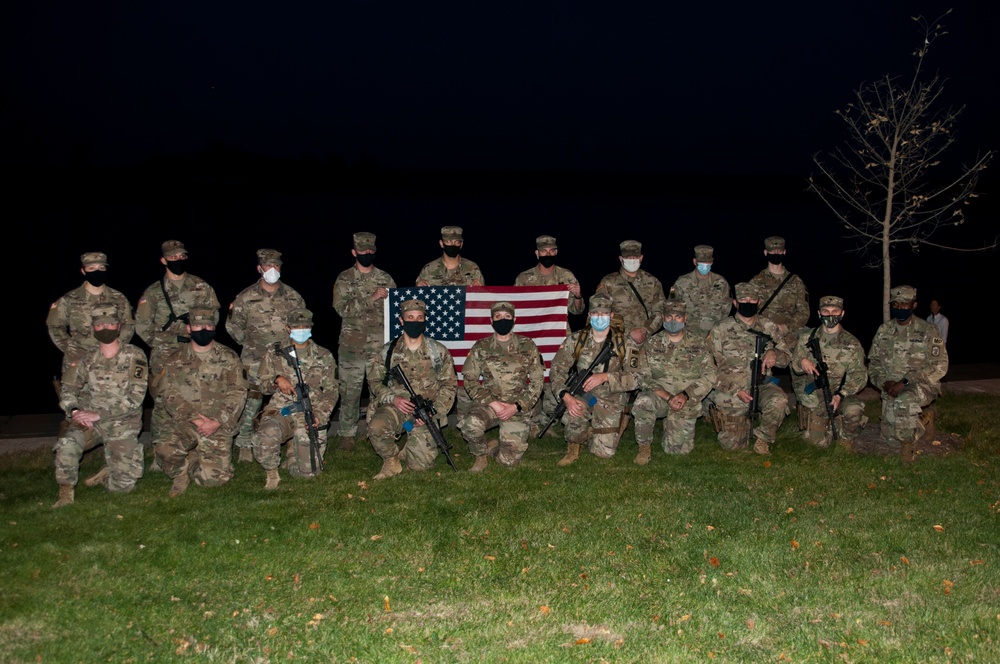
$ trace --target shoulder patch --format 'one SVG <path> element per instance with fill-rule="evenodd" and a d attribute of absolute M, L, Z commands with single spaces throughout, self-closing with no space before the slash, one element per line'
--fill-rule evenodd
<path fill-rule="evenodd" d="M 133 366 L 133 370 L 132 374 L 133 378 L 141 380 L 146 376 L 146 366 L 144 365 L 137 364 Z"/>
<path fill-rule="evenodd" d="M 940 356 L 940 346 L 935 345 L 931 350 L 931 356 L 936 357 Z"/>

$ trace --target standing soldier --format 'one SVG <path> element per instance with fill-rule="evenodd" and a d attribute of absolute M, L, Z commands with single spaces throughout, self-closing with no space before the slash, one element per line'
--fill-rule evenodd
<path fill-rule="evenodd" d="M 464 387 L 473 403 L 459 427 L 476 461 L 469 472 L 482 472 L 487 466 L 490 451 L 498 463 L 512 467 L 520 461 L 527 449 L 533 408 L 539 398 L 544 378 L 544 366 L 538 348 L 530 338 L 512 332 L 515 322 L 515 306 L 509 302 L 499 302 L 491 305 L 491 317 L 494 334 L 476 341 L 471 348 L 463 366 L 465 378 Z M 491 449 L 485 438 L 485 432 L 499 426 L 499 444 Z"/>
<path fill-rule="evenodd" d="M 620 244 L 620 255 L 621 269 L 606 276 L 599 283 L 596 292 L 608 295 L 612 301 L 613 315 L 623 320 L 625 332 L 636 345 L 641 345 L 650 336 L 658 331 L 662 324 L 662 305 L 666 301 L 661 281 L 640 267 L 643 259 L 641 242 L 632 240 L 626 240 Z"/>
<path fill-rule="evenodd" d="M 88 252 L 81 255 L 81 272 L 85 279 L 83 284 L 60 298 L 52 304 L 46 321 L 50 338 L 63 355 L 61 373 L 65 374 L 67 368 L 87 353 L 97 349 L 98 343 L 93 335 L 92 322 L 92 312 L 95 305 L 109 303 L 115 305 L 121 322 L 119 338 L 122 343 L 128 343 L 133 336 L 134 325 L 131 305 L 123 294 L 105 284 L 108 273 L 108 260 L 106 254 L 99 252 Z"/>
<path fill-rule="evenodd" d="M 609 458 L 615 454 L 619 440 L 618 434 L 629 391 L 635 390 L 638 385 L 638 376 L 635 372 L 638 366 L 637 347 L 630 337 L 611 325 L 613 306 L 612 298 L 604 293 L 599 292 L 591 296 L 589 303 L 589 325 L 569 336 L 560 347 L 550 365 L 550 375 L 555 383 L 558 397 L 567 408 L 563 420 L 568 451 L 557 465 L 564 466 L 577 461 L 582 445 L 587 445 L 593 454 L 601 458 Z M 604 345 L 609 345 L 611 352 L 606 361 L 595 367 L 582 386 L 583 392 L 578 396 L 571 395 L 563 386 L 574 372 L 584 372 L 599 355 Z"/>
<path fill-rule="evenodd" d="M 333 291 L 333 307 L 342 319 L 338 351 L 341 394 L 339 424 L 340 450 L 353 450 L 358 430 L 361 396 L 366 377 L 368 361 L 384 343 L 383 304 L 388 295 L 388 289 L 395 288 L 396 284 L 389 274 L 373 265 L 376 249 L 376 236 L 370 232 L 354 233 L 352 254 L 355 260 L 354 266 L 342 272 L 336 279 Z"/>
<path fill-rule="evenodd" d="M 441 237 L 439 244 L 443 252 L 441 257 L 425 265 L 421 270 L 416 281 L 416 286 L 485 286 L 485 280 L 478 265 L 474 262 L 459 255 L 464 244 L 462 227 L 446 226 L 441 229 Z"/>
<path fill-rule="evenodd" d="M 192 478 L 199 486 L 219 486 L 229 481 L 234 475 L 231 459 L 233 440 L 246 399 L 248 382 L 246 370 L 234 351 L 214 340 L 218 318 L 218 311 L 198 307 L 190 309 L 185 333 L 191 340 L 165 359 L 160 373 L 151 381 L 169 417 L 164 420 L 161 438 L 154 451 L 164 472 L 173 480 L 169 495 L 176 496 L 185 492 Z"/>
<path fill-rule="evenodd" d="M 88 314 L 97 348 L 87 352 L 71 365 L 73 370 L 65 372 L 61 390 L 60 406 L 65 412 L 70 424 L 55 445 L 55 475 L 59 490 L 59 500 L 51 507 L 56 508 L 72 504 L 79 473 L 80 460 L 85 452 L 99 445 L 104 445 L 105 467 L 96 475 L 86 481 L 88 486 L 102 484 L 111 492 L 130 492 L 143 473 L 142 448 L 137 439 L 142 427 L 142 408 L 147 386 L 148 366 L 145 354 L 142 350 L 121 340 L 122 317 L 114 303 L 95 305 Z"/>
<path fill-rule="evenodd" d="M 384 460 L 380 472 L 373 477 L 377 480 L 385 479 L 401 473 L 403 457 L 409 470 L 426 470 L 432 467 L 439 451 L 425 423 L 414 416 L 414 405 L 406 388 L 389 373 L 394 366 L 399 366 L 416 394 L 433 402 L 440 421 L 444 423 L 447 413 L 453 405 L 457 388 L 457 377 L 453 359 L 445 345 L 424 335 L 426 303 L 413 299 L 402 302 L 400 321 L 403 327 L 402 335 L 383 345 L 379 352 L 371 357 L 368 373 L 371 396 L 368 407 L 368 437 L 375 451 Z M 406 444 L 402 450 L 396 443 L 404 430 L 408 431 Z"/>
<path fill-rule="evenodd" d="M 807 330 L 800 335 L 792 359 L 792 368 L 814 380 L 796 392 L 799 426 L 805 440 L 821 448 L 829 447 L 833 439 L 834 427 L 843 444 L 848 448 L 867 422 L 864 403 L 856 395 L 867 386 L 868 378 L 864 350 L 856 337 L 843 329 L 841 322 L 844 316 L 844 300 L 837 296 L 826 296 L 820 299 L 818 312 L 821 324 L 812 330 Z M 830 407 L 835 414 L 834 422 L 830 421 L 823 390 L 815 381 L 820 375 L 819 361 L 810 347 L 818 342 L 820 355 L 827 368 L 827 379 L 832 399 Z"/>
<path fill-rule="evenodd" d="M 686 329 L 693 333 L 699 332 L 706 336 L 720 322 L 730 315 L 732 298 L 729 284 L 721 275 L 712 271 L 714 260 L 714 248 L 708 245 L 696 245 L 694 249 L 693 263 L 695 268 L 692 272 L 679 276 L 670 290 L 669 298 L 685 302 L 689 324 Z"/>
<path fill-rule="evenodd" d="M 322 461 L 326 448 L 326 432 L 321 430 L 326 424 L 336 405 L 339 394 L 336 361 L 331 352 L 312 341 L 313 314 L 309 310 L 301 309 L 289 313 L 286 328 L 292 344 L 289 348 L 278 344 L 268 350 L 261 363 L 257 382 L 266 394 L 274 394 L 263 411 L 254 438 L 254 455 L 266 472 L 265 490 L 276 490 L 280 481 L 278 469 L 282 444 L 291 440 L 287 468 L 290 475 L 297 478 L 311 478 L 319 469 L 313 470 L 310 441 L 296 369 L 291 363 L 295 361 L 306 385 L 314 420 L 311 424 L 319 438 L 318 461 Z"/>
<path fill-rule="evenodd" d="M 716 367 L 706 340 L 699 327 L 689 333 L 686 328 L 688 317 L 685 303 L 679 300 L 669 300 L 664 307 L 664 334 L 654 336 L 640 348 L 638 367 L 640 391 L 633 406 L 638 453 L 634 462 L 640 466 L 649 463 L 654 429 L 657 419 L 664 418 L 661 446 L 667 454 L 687 454 L 693 449 L 696 423 L 702 412 L 702 400 L 712 391 L 716 378 Z"/>
<path fill-rule="evenodd" d="M 257 251 L 259 280 L 238 294 L 230 306 L 225 328 L 232 339 L 242 346 L 241 359 L 251 380 L 245 409 L 241 418 L 235 444 L 240 449 L 239 461 L 253 461 L 252 438 L 254 419 L 263 404 L 261 386 L 255 383 L 261 361 L 268 348 L 288 338 L 285 323 L 290 311 L 307 308 L 305 302 L 300 294 L 281 280 L 281 253 L 273 249 L 261 249 Z"/>
<path fill-rule="evenodd" d="M 925 426 L 920 414 L 941 394 L 940 381 L 947 372 L 949 363 L 945 343 L 936 327 L 913 314 L 917 304 L 915 288 L 903 284 L 890 290 L 890 308 L 892 319 L 878 328 L 869 352 L 869 373 L 872 384 L 882 393 L 882 413 L 881 432 L 887 443 L 900 448 L 901 459 L 906 463 L 914 461 L 914 444 L 924 432 Z"/>
<path fill-rule="evenodd" d="M 739 283 L 734 288 L 736 298 L 732 301 L 736 309 L 734 315 L 719 323 L 711 332 L 708 339 L 717 368 L 716 384 L 708 397 L 710 414 L 717 432 L 720 446 L 728 450 L 741 449 L 747 445 L 754 414 L 758 409 L 753 403 L 751 388 L 757 332 L 768 336 L 761 362 L 761 377 L 759 385 L 759 409 L 761 413 L 759 426 L 752 431 L 755 437 L 753 449 L 757 454 L 769 454 L 769 444 L 774 442 L 777 430 L 788 412 L 787 397 L 770 373 L 773 366 L 786 367 L 790 359 L 790 354 L 777 324 L 758 315 L 760 296 L 758 289 L 751 283 Z"/>

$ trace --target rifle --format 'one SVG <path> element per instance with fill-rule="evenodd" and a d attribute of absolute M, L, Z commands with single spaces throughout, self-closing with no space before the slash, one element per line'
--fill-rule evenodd
<path fill-rule="evenodd" d="M 751 362 L 751 382 L 750 389 L 751 401 L 748 407 L 747 416 L 749 423 L 747 438 L 748 445 L 752 442 L 753 434 L 753 423 L 757 413 L 761 412 L 759 405 L 759 397 L 761 382 L 768 379 L 763 375 L 763 357 L 766 352 L 766 344 L 772 340 L 771 335 L 749 328 L 748 331 L 755 335 L 755 346 L 753 358 Z"/>
<path fill-rule="evenodd" d="M 279 411 L 283 417 L 296 412 L 302 412 L 310 444 L 310 459 L 312 474 L 323 471 L 323 465 L 318 428 L 317 428 L 309 394 L 309 388 L 302 375 L 299 361 L 294 351 L 294 345 L 282 348 L 276 343 L 275 348 L 287 361 L 294 369 L 297 382 L 295 392 L 298 398 L 295 403 L 284 407 Z"/>
<path fill-rule="evenodd" d="M 436 413 L 433 402 L 420 395 L 416 394 L 400 366 L 397 364 L 391 368 L 390 372 L 393 378 L 399 381 L 409 394 L 411 403 L 415 406 L 414 414 L 416 418 L 422 420 L 425 424 L 439 450 L 453 470 L 457 472 L 457 468 L 450 454 L 451 447 L 445 439 L 435 419 Z"/>
<path fill-rule="evenodd" d="M 806 385 L 804 389 L 807 394 L 812 394 L 817 388 L 821 388 L 834 442 L 838 439 L 837 429 L 834 422 L 836 415 L 836 411 L 832 404 L 833 396 L 829 380 L 829 371 L 828 366 L 823 357 L 820 346 L 820 342 L 814 331 L 806 344 L 816 361 L 816 366 L 819 373 L 810 384 Z"/>
<path fill-rule="evenodd" d="M 561 397 L 564 392 L 576 397 L 582 395 L 583 385 L 592 374 L 598 365 L 609 361 L 613 351 L 612 336 L 610 332 L 600 351 L 584 372 L 579 372 L 574 365 L 570 372 L 570 376 L 563 390 L 560 391 L 557 400 L 557 405 L 551 417 L 545 426 L 537 433 L 537 438 L 542 438 L 551 425 L 562 418 L 567 408 Z"/>

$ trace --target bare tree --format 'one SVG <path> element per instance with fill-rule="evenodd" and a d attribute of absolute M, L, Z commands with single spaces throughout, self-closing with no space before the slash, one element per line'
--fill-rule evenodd
<path fill-rule="evenodd" d="M 982 247 L 966 248 L 942 245 L 931 240 L 941 228 L 964 224 L 964 208 L 974 197 L 980 173 L 991 162 L 992 150 L 981 155 L 970 165 L 964 164 L 948 175 L 935 176 L 943 154 L 954 142 L 953 128 L 964 107 L 939 109 L 936 105 L 942 95 L 944 81 L 937 75 L 924 78 L 925 59 L 931 44 L 946 33 L 938 21 L 929 23 L 919 16 L 913 18 L 923 32 L 923 43 L 915 50 L 916 65 L 908 84 L 888 75 L 874 82 L 862 84 L 854 93 L 854 101 L 837 113 L 849 128 L 846 143 L 828 154 L 829 163 L 818 154 L 812 158 L 820 173 L 809 178 L 809 190 L 817 194 L 858 243 L 857 250 L 872 257 L 871 267 L 883 268 L 883 317 L 888 321 L 891 268 L 894 247 L 904 245 L 917 252 L 924 245 L 960 251 L 979 251 L 996 247 L 997 241 Z"/>

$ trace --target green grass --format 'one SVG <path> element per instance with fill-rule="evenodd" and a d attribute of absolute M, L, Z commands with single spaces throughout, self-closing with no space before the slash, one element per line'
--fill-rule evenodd
<path fill-rule="evenodd" d="M 695 450 L 687 457 L 667 457 L 655 445 L 652 463 L 637 468 L 630 429 L 615 459 L 601 460 L 586 454 L 570 468 L 556 467 L 564 446 L 553 439 L 533 443 L 521 467 L 510 470 L 493 465 L 483 474 L 454 473 L 440 460 L 436 471 L 372 482 L 381 463 L 366 445 L 346 454 L 330 449 L 325 475 L 313 481 L 283 480 L 278 492 L 263 492 L 264 473 L 257 465 L 240 464 L 230 485 L 168 498 L 169 481 L 161 474 L 148 475 L 129 496 L 79 486 L 75 505 L 51 511 L 56 495 L 49 452 L 2 456 L 0 547 L 4 581 L 0 604 L 0 661 L 170 661 L 183 657 L 206 661 L 523 662 L 824 661 L 1000 661 L 1000 472 L 1000 398 L 967 396 L 939 400 L 939 428 L 969 437 L 963 453 L 904 466 L 896 458 L 862 457 L 805 446 L 788 417 L 770 459 L 719 450 L 708 426 L 700 422 Z M 472 463 L 455 431 L 446 429 L 464 472 Z M 87 457 L 81 475 L 97 471 L 98 458 Z"/>

